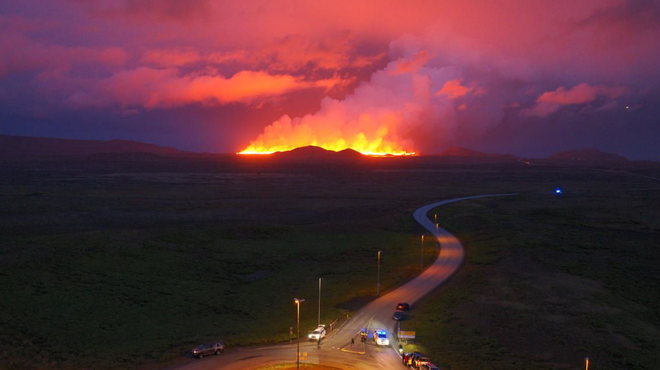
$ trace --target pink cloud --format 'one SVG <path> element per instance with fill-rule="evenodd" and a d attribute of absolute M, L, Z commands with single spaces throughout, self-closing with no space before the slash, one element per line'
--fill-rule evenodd
<path fill-rule="evenodd" d="M 396 68 L 395 70 L 397 74 L 406 73 L 416 72 L 428 62 L 432 58 L 426 50 L 422 50 L 414 55 L 410 58 L 399 58 L 396 63 Z"/>
<path fill-rule="evenodd" d="M 351 68 L 363 68 L 368 67 L 384 59 L 385 53 L 381 51 L 365 53 L 359 50 L 359 40 L 349 32 L 343 32 L 336 35 L 325 35 L 320 42 L 301 35 L 288 35 L 284 37 L 275 39 L 267 45 L 245 49 L 239 52 L 235 50 L 227 54 L 234 57 L 226 61 L 238 62 L 244 65 L 257 66 L 266 64 L 266 68 L 271 71 L 299 71 L 310 74 L 323 70 L 336 71 Z"/>
<path fill-rule="evenodd" d="M 626 89 L 621 87 L 613 88 L 600 85 L 601 86 L 592 86 L 586 83 L 581 83 L 568 90 L 564 86 L 560 87 L 554 91 L 544 92 L 537 100 L 538 103 L 546 103 L 563 105 L 580 104 L 586 103 L 595 100 L 598 95 L 602 95 L 613 99 L 623 95 Z"/>
<path fill-rule="evenodd" d="M 211 15 L 213 9 L 212 2 L 208 0 L 188 0 L 184 1 L 176 0 L 69 0 L 79 4 L 91 13 L 103 18 L 119 18 L 152 19 L 162 21 L 171 21 L 175 22 L 186 23 L 197 20 L 201 18 L 206 19 Z"/>
<path fill-rule="evenodd" d="M 250 103 L 256 99 L 263 99 L 302 89 L 315 88 L 330 89 L 343 82 L 340 78 L 312 81 L 307 81 L 288 75 L 271 75 L 265 72 L 241 71 L 228 78 L 218 75 L 199 75 L 195 74 L 179 75 L 178 70 L 173 68 L 159 69 L 141 67 L 119 72 L 108 78 L 92 84 L 87 91 L 75 91 L 66 101 L 71 106 L 92 106 L 99 107 L 117 105 L 123 108 L 137 107 L 149 109 L 181 106 L 196 103 L 207 105 L 219 105 L 233 103 Z"/>
<path fill-rule="evenodd" d="M 433 150 L 441 142 L 455 138 L 472 138 L 490 132 L 505 119 L 517 120 L 516 110 L 503 108 L 520 106 L 521 115 L 545 117 L 569 105 L 585 105 L 592 108 L 580 111 L 596 114 L 623 92 L 615 86 L 629 86 L 636 98 L 644 88 L 655 93 L 660 79 L 659 16 L 657 2 L 609 0 L 582 2 L 562 0 L 540 3 L 520 0 L 497 3 L 478 1 L 419 0 L 414 6 L 401 1 L 377 0 L 326 2 L 299 0 L 283 1 L 76 0 L 43 2 L 36 8 L 25 1 L 8 0 L 15 11 L 31 21 L 0 20 L 0 48 L 5 51 L 0 59 L 0 75 L 23 73 L 17 78 L 2 78 L 0 88 L 10 92 L 20 79 L 23 95 L 15 100 L 55 110 L 81 106 L 122 107 L 124 112 L 189 105 L 244 104 L 243 112 L 263 107 L 263 119 L 252 121 L 265 125 L 285 113 L 291 114 L 293 125 L 304 123 L 298 131 L 300 137 L 322 137 L 326 116 L 334 118 L 334 109 L 317 109 L 324 92 L 355 80 L 347 89 L 326 94 L 341 106 L 352 108 L 340 116 L 349 135 L 356 122 L 377 133 L 374 117 L 390 122 L 387 136 L 412 140 L 424 150 Z M 316 89 L 302 101 L 263 105 L 284 95 L 305 89 Z M 309 126 L 321 134 L 307 135 Z M 48 30 L 39 27 L 41 23 L 48 23 Z"/>
<path fill-rule="evenodd" d="M 465 95 L 475 89 L 472 87 L 467 87 L 462 84 L 462 79 L 457 79 L 446 82 L 441 89 L 435 94 L 439 96 L 444 95 L 450 97 L 448 98 L 454 99 Z"/>
<path fill-rule="evenodd" d="M 586 83 L 581 83 L 568 90 L 562 86 L 553 91 L 545 92 L 538 97 L 535 104 L 532 108 L 526 109 L 521 112 L 523 115 L 532 116 L 543 117 L 555 112 L 565 105 L 573 105 L 584 104 L 592 102 L 601 96 L 611 99 L 615 99 L 623 95 L 627 89 L 623 87 L 609 87 L 602 85 L 593 86 Z"/>
<path fill-rule="evenodd" d="M 202 58 L 196 50 L 188 49 L 189 50 L 166 49 L 152 49 L 144 52 L 140 60 L 141 64 L 163 67 L 177 67 L 200 61 Z"/>

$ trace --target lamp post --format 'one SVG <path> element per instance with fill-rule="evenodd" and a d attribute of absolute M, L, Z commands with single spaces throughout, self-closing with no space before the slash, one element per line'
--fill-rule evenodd
<path fill-rule="evenodd" d="M 294 302 L 297 306 L 297 350 L 296 361 L 297 367 L 295 368 L 299 369 L 300 351 L 300 330 L 299 326 L 300 316 L 300 303 L 305 301 L 304 299 L 300 299 L 294 298 Z"/>
<path fill-rule="evenodd" d="M 587 356 L 585 359 L 585 370 L 588 370 L 589 368 L 589 359 Z"/>
<path fill-rule="evenodd" d="M 438 214 L 436 213 L 434 216 L 434 223 L 437 223 L 437 218 Z"/>
<path fill-rule="evenodd" d="M 420 266 L 420 270 L 423 270 L 423 262 L 424 244 L 424 234 L 422 234 L 421 237 L 421 249 Z"/>
<path fill-rule="evenodd" d="M 435 227 L 436 225 L 436 234 L 437 234 L 439 229 L 439 225 L 436 221 Z"/>
<path fill-rule="evenodd" d="M 379 281 L 380 269 L 380 264 L 381 252 L 383 251 L 378 251 L 378 262 L 377 279 L 377 295 L 379 295 L 379 289 L 380 285 Z"/>
<path fill-rule="evenodd" d="M 322 278 L 319 278 L 319 293 L 318 312 L 318 322 L 317 326 L 320 326 L 321 306 L 321 296 L 322 282 Z"/>

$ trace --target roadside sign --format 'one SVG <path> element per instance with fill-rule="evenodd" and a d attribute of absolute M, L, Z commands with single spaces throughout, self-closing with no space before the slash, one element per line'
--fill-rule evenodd
<path fill-rule="evenodd" d="M 398 331 L 398 338 L 401 339 L 415 339 L 415 331 Z"/>

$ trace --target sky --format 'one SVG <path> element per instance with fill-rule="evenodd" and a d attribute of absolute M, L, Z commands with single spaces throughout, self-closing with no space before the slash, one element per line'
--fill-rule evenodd
<path fill-rule="evenodd" d="M 649 0 L 459 1 L 313 0 L 228 1 L 206 0 L 2 0 L 0 10 L 0 134 L 87 139 L 129 139 L 200 152 L 274 151 L 312 144 L 337 150 L 349 147 L 367 153 L 387 152 L 433 154 L 452 146 L 538 158 L 557 151 L 594 147 L 634 159 L 660 159 L 660 2 Z"/>

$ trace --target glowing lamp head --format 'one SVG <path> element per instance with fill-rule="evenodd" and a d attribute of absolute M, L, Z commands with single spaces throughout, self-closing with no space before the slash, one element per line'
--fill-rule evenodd
<path fill-rule="evenodd" d="M 558 188 L 556 189 L 555 190 L 555 194 L 556 194 L 558 195 L 563 193 L 562 189 Z"/>

